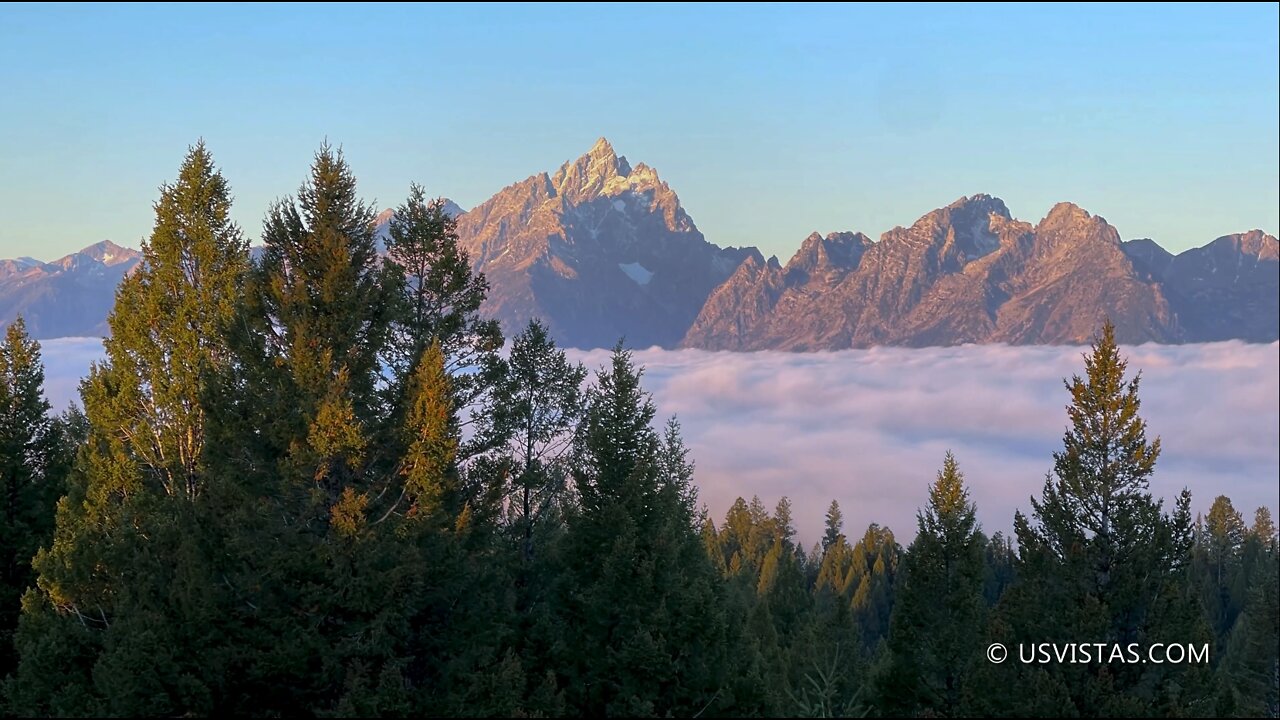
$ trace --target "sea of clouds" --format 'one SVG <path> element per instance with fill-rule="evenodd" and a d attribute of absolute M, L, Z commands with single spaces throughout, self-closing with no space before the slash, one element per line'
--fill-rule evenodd
<path fill-rule="evenodd" d="M 633 357 L 645 368 L 644 387 L 653 394 L 661 422 L 676 414 L 694 458 L 701 500 L 718 520 L 736 497 L 758 495 L 771 508 L 782 495 L 789 496 L 802 539 L 809 544 L 818 536 L 829 501 L 840 501 L 848 534 L 857 537 L 871 521 L 890 526 L 905 545 L 915 533 L 915 515 L 948 449 L 955 453 L 978 507 L 979 518 L 989 532 L 1010 530 L 1015 509 L 1029 510 L 1029 496 L 1039 493 L 1066 426 L 1064 378 L 1083 372 L 1082 348 L 1065 346 L 1016 347 L 990 345 L 923 349 L 883 348 L 805 354 L 640 350 Z M 1231 342 L 1174 346 L 1146 345 L 1123 348 L 1131 371 L 1142 370 L 1141 396 L 1149 437 L 1160 436 L 1163 446 L 1151 490 L 1170 501 L 1185 486 L 1193 491 L 1195 511 L 1205 512 L 1215 496 L 1226 493 L 1251 522 L 1253 509 L 1263 504 L 1276 511 L 1280 480 L 1280 345 Z M 99 339 L 67 338 L 43 341 L 49 399 L 57 409 L 76 399 L 78 382 L 102 351 Z M 607 350 L 569 352 L 593 371 L 608 363 Z"/>

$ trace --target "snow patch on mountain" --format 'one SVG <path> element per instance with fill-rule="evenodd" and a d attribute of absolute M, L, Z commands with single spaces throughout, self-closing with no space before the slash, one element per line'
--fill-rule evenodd
<path fill-rule="evenodd" d="M 653 273 L 638 263 L 619 263 L 618 266 L 630 279 L 639 285 L 643 286 L 648 284 L 653 277 Z"/>

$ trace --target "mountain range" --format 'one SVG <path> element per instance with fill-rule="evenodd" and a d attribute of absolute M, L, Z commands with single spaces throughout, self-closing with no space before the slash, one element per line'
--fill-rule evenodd
<path fill-rule="evenodd" d="M 883 234 L 878 242 L 857 231 L 809 235 L 785 265 L 753 248 L 720 247 L 706 240 L 658 171 L 640 162 L 633 166 L 602 138 L 582 157 L 509 186 L 468 212 L 449 201 L 448 211 L 457 218 L 460 242 L 491 286 L 483 311 L 499 319 L 510 335 L 534 317 L 542 318 L 562 345 L 586 348 L 610 346 L 623 336 L 627 345 L 737 350 L 823 350 L 880 345 L 930 346 L 969 343 L 1054 344 L 1087 342 L 1105 316 L 1114 321 L 1120 341 L 1175 343 L 1236 339 L 1266 343 L 1280 338 L 1280 270 L 1276 237 L 1258 230 L 1225 236 L 1174 256 L 1149 238 L 1124 241 L 1106 220 L 1070 203 L 1060 203 L 1035 225 L 1014 218 L 1001 199 L 983 194 L 963 198 Z M 141 260 L 140 253 L 105 241 L 48 264 L 28 258 L 0 261 L 0 324 L 22 313 L 36 338 L 102 334 L 116 283 Z M 376 218 L 381 235 L 393 214 L 388 209 Z"/>
<path fill-rule="evenodd" d="M 0 325 L 8 325 L 18 314 L 22 315 L 32 336 L 42 339 L 66 336 L 91 336 L 107 334 L 106 316 L 113 304 L 116 286 L 143 258 L 139 251 L 119 246 L 109 241 L 103 241 L 53 261 L 45 263 L 28 257 L 0 260 Z"/>

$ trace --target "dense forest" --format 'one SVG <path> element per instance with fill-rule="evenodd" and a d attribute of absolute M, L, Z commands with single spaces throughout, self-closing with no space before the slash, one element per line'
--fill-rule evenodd
<path fill-rule="evenodd" d="M 0 662 L 4 711 L 10 715 L 499 716 L 1276 716 L 1280 706 L 1277 531 L 1266 507 L 1247 521 L 1224 495 L 1199 517 L 1187 491 L 1167 505 L 1148 490 L 1161 450 L 1140 416 L 1139 384 L 1105 325 L 1067 388 L 1064 438 L 1009 537 L 982 533 L 958 457 L 921 470 L 918 526 L 903 536 L 877 525 L 846 534 L 839 505 L 831 502 L 824 535 L 808 550 L 799 545 L 787 498 L 738 500 L 721 520 L 710 516 L 697 500 L 694 466 L 675 419 L 663 423 L 622 343 L 595 372 L 571 362 L 536 321 L 509 338 L 480 312 L 487 282 L 473 272 L 443 205 L 413 186 L 382 240 L 340 151 L 321 148 L 300 191 L 270 208 L 256 254 L 230 218 L 231 190 L 200 143 L 159 198 L 143 264 L 119 287 L 103 359 L 81 384 L 82 405 L 55 416 L 44 399 L 40 348 L 15 321 L 0 349 L 0 564 Z M 1020 661 L 1019 651 L 1045 643 L 1093 643 L 1210 646 L 1208 662 Z M 986 649 L 996 641 L 1009 648 L 1008 662 L 990 662 Z"/>

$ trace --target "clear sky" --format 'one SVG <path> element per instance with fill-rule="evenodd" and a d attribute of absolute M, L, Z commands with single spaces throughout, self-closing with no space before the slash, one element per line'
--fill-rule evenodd
<path fill-rule="evenodd" d="M 504 186 L 584 153 L 600 135 L 608 137 L 619 153 L 658 168 L 708 239 L 722 245 L 754 244 L 786 258 L 810 231 L 861 230 L 873 236 L 962 196 L 985 191 L 1003 198 L 1017 217 L 1035 222 L 1057 201 L 1069 200 L 1109 219 L 1125 238 L 1152 237 L 1174 251 L 1248 228 L 1280 230 L 1280 49 L 1276 3 L 1254 5 L 1030 6 L 546 6 L 0 6 L 0 257 L 29 255 L 48 260 L 104 238 L 135 247 L 150 230 L 158 185 L 173 178 L 188 144 L 204 136 L 233 187 L 238 221 L 255 240 L 268 202 L 296 190 L 315 150 L 325 138 L 343 147 L 367 197 L 382 207 L 397 204 L 413 180 L 470 208 Z"/>

